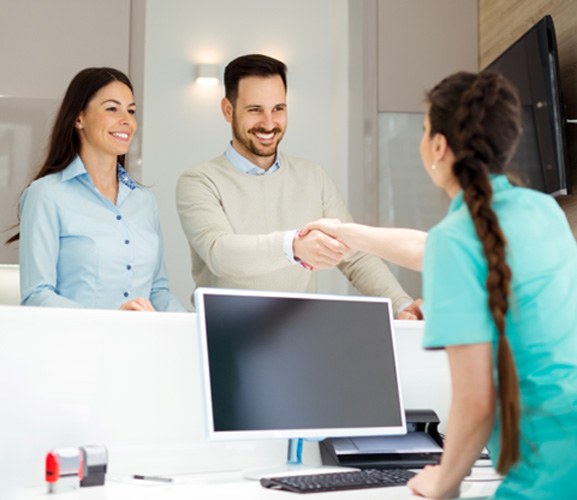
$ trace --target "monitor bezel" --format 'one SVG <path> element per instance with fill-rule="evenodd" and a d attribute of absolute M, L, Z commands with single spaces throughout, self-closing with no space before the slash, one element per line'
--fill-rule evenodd
<path fill-rule="evenodd" d="M 407 431 L 406 422 L 400 378 L 394 331 L 394 326 L 391 299 L 382 297 L 354 296 L 330 294 L 247 290 L 199 287 L 195 291 L 195 300 L 197 319 L 197 329 L 200 345 L 201 366 L 205 422 L 207 436 L 211 440 L 289 439 L 299 438 L 320 439 L 331 437 L 404 435 Z M 391 344 L 393 352 L 394 367 L 399 405 L 399 416 L 401 424 L 396 426 L 325 428 L 296 428 L 277 430 L 259 430 L 219 431 L 214 428 L 214 421 L 205 314 L 204 299 L 206 295 L 267 297 L 278 298 L 293 298 L 311 300 L 324 300 L 358 302 L 377 302 L 387 306 L 390 325 Z"/>

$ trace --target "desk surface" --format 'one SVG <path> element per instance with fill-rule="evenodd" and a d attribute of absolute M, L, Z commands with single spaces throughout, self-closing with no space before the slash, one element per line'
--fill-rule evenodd
<path fill-rule="evenodd" d="M 86 488 L 56 497 L 63 500 L 101 500 L 221 498 L 250 499 L 283 495 L 290 499 L 289 493 L 264 490 L 258 483 L 243 481 L 239 476 L 206 475 L 203 471 L 219 471 L 245 467 L 262 467 L 286 458 L 286 442 L 281 440 L 262 440 L 251 442 L 208 442 L 206 438 L 195 314 L 177 313 L 128 313 L 121 311 L 106 311 L 0 306 L 0 392 L 9 403 L 8 411 L 0 412 L 0 469 L 4 473 L 0 482 L 0 499 L 16 497 L 4 495 L 9 480 L 20 486 L 31 486 L 22 498 L 44 498 L 46 489 L 42 483 L 45 457 L 50 449 L 89 444 L 104 444 L 109 450 L 109 479 L 130 473 L 157 474 L 199 472 L 186 484 L 175 484 L 167 490 L 165 486 L 111 482 L 104 488 Z M 433 408 L 444 423 L 450 398 L 450 383 L 444 351 L 428 352 L 421 348 L 422 322 L 396 321 L 394 325 L 405 408 Z M 329 498 L 406 498 L 411 495 L 405 487 L 332 494 Z M 320 462 L 317 443 L 305 443 L 304 460 L 313 465 Z"/>
<path fill-rule="evenodd" d="M 221 472 L 208 474 L 174 475 L 174 482 L 169 485 L 148 481 L 133 480 L 128 477 L 108 477 L 106 486 L 102 487 L 83 488 L 59 494 L 57 499 L 64 500 L 189 500 L 193 499 L 212 500 L 223 500 L 227 499 L 241 500 L 270 499 L 298 499 L 302 496 L 285 492 L 265 489 L 256 481 L 244 480 L 239 472 Z M 407 487 L 387 487 L 361 490 L 351 490 L 326 494 L 307 494 L 306 498 L 315 498 L 320 495 L 327 500 L 382 500 L 415 498 Z M 498 485 L 498 481 L 487 481 L 487 477 L 482 470 L 470 477 L 478 480 L 462 483 L 462 498 L 477 498 L 491 495 Z M 23 491 L 16 500 L 31 500 L 55 496 L 46 494 L 46 488 L 37 487 Z"/>

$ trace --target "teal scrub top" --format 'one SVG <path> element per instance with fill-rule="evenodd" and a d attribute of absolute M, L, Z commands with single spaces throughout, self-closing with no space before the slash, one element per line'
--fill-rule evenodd
<path fill-rule="evenodd" d="M 529 189 L 513 186 L 504 175 L 491 178 L 494 195 L 492 205 L 507 240 L 507 261 L 512 271 L 510 306 L 506 320 L 506 332 L 515 360 L 520 386 L 521 418 L 521 459 L 510 471 L 496 493 L 496 498 L 577 499 L 577 245 L 564 214 L 552 197 Z M 481 244 L 461 192 L 452 200 L 447 216 L 428 233 L 423 264 L 423 289 L 425 325 L 424 347 L 429 348 L 492 342 L 496 354 L 497 332 L 487 304 L 488 296 L 486 289 L 487 267 Z M 499 421 L 498 416 L 488 446 L 495 463 L 499 453 Z"/>

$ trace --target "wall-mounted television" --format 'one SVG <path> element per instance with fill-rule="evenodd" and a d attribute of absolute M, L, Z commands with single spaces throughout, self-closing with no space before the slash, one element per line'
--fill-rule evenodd
<path fill-rule="evenodd" d="M 553 19 L 547 14 L 487 67 L 500 72 L 514 84 L 518 89 L 522 105 L 523 121 L 523 131 L 518 148 L 509 166 L 509 170 L 518 176 L 528 187 L 557 196 L 569 194 L 571 190 L 570 170 L 567 154 L 565 130 L 566 121 L 559 80 L 559 69 L 556 38 Z"/>

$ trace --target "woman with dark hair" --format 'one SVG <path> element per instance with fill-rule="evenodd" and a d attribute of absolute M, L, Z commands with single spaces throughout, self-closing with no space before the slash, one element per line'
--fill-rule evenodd
<path fill-rule="evenodd" d="M 134 182 L 124 168 L 124 159 L 137 127 L 132 86 L 128 78 L 121 72 L 112 68 L 87 68 L 76 75 L 68 87 L 53 127 L 46 159 L 30 186 L 24 192 L 20 201 L 20 231 L 8 241 L 20 240 L 20 260 L 22 305 L 100 308 L 107 309 L 181 311 L 186 310 L 170 292 L 163 262 L 163 252 L 157 205 L 152 194 Z"/>
<path fill-rule="evenodd" d="M 505 476 L 495 498 L 575 499 L 577 429 L 577 245 L 563 212 L 551 196 L 511 184 L 504 173 L 521 133 L 519 99 L 513 86 L 497 72 L 485 71 L 478 74 L 458 73 L 443 80 L 427 94 L 428 107 L 420 149 L 423 163 L 434 184 L 445 190 L 452 200 L 448 215 L 428 233 L 404 229 L 375 228 L 324 220 L 308 225 L 331 234 L 352 248 L 368 251 L 413 269 L 423 269 L 423 287 L 426 348 L 446 348 L 451 372 L 452 398 L 441 465 L 428 467 L 409 482 L 409 487 L 418 495 L 434 498 L 458 497 L 459 486 L 487 442 L 496 470 Z"/>

